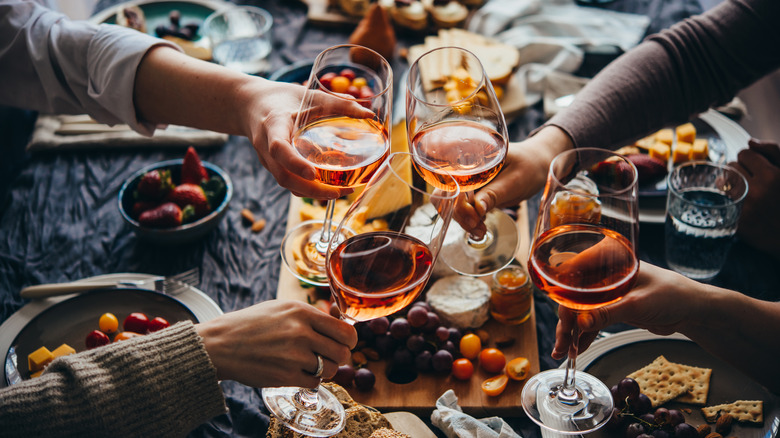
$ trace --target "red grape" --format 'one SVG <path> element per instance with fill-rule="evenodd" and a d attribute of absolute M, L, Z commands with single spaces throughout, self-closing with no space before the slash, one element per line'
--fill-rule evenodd
<path fill-rule="evenodd" d="M 424 308 L 420 306 L 410 308 L 408 312 L 406 317 L 410 325 L 415 328 L 420 328 L 424 326 L 428 323 L 428 316 L 429 312 Z"/>
<path fill-rule="evenodd" d="M 343 387 L 347 387 L 351 385 L 355 377 L 356 373 L 355 369 L 351 365 L 347 364 L 345 365 L 341 365 L 338 369 L 332 380 Z"/>
<path fill-rule="evenodd" d="M 374 386 L 376 378 L 373 372 L 367 368 L 359 368 L 355 373 L 354 383 L 357 388 L 362 391 L 366 391 L 372 389 Z"/>

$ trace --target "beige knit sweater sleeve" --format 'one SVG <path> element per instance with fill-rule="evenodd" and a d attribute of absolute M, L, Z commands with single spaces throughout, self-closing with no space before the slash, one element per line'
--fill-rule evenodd
<path fill-rule="evenodd" d="M 51 363 L 41 377 L 20 383 L 0 391 L 0 437 L 42 437 L 46 436 L 119 437 L 184 436 L 198 425 L 225 411 L 224 397 L 216 378 L 216 372 L 192 323 L 182 322 L 159 332 L 60 358 Z"/>

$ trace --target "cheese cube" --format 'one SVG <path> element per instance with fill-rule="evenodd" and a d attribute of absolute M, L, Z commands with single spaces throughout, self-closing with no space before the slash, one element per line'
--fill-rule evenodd
<path fill-rule="evenodd" d="M 709 154 L 708 145 L 708 139 L 695 139 L 693 143 L 691 152 L 690 157 L 693 160 L 706 160 Z"/>
<path fill-rule="evenodd" d="M 669 160 L 671 150 L 670 146 L 664 143 L 656 141 L 658 142 L 653 143 L 648 152 L 648 155 L 652 157 L 657 158 L 665 162 Z"/>
<path fill-rule="evenodd" d="M 690 143 L 682 142 L 677 142 L 676 146 L 672 152 L 672 160 L 674 164 L 677 164 L 689 160 L 692 148 L 692 146 Z"/>
<path fill-rule="evenodd" d="M 670 146 L 672 145 L 673 139 L 674 134 L 672 129 L 662 129 L 658 131 L 654 134 L 655 140 L 666 144 Z"/>
<path fill-rule="evenodd" d="M 635 141 L 634 145 L 640 148 L 647 150 L 649 150 L 657 140 L 656 141 L 655 135 L 649 135 L 649 136 L 641 138 Z"/>
<path fill-rule="evenodd" d="M 30 372 L 35 372 L 41 370 L 52 361 L 54 357 L 50 351 L 45 347 L 41 347 L 28 355 L 28 368 Z"/>
<path fill-rule="evenodd" d="M 688 143 L 692 143 L 696 138 L 696 130 L 695 126 L 691 123 L 687 123 L 682 125 L 681 125 L 676 128 L 676 133 L 678 141 Z"/>
<path fill-rule="evenodd" d="M 53 351 L 52 352 L 52 356 L 55 358 L 76 353 L 76 350 L 67 344 L 62 344 Z"/>

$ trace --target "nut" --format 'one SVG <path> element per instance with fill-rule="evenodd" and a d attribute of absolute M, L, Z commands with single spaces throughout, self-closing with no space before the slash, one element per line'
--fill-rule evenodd
<path fill-rule="evenodd" d="M 495 343 L 498 348 L 506 348 L 512 346 L 515 342 L 517 340 L 513 337 L 509 336 L 500 336 L 495 339 Z"/>
<path fill-rule="evenodd" d="M 359 351 L 357 351 L 352 353 L 352 361 L 355 366 L 360 367 L 366 365 L 368 361 L 366 355 Z"/>
<path fill-rule="evenodd" d="M 258 233 L 264 229 L 266 224 L 266 220 L 264 219 L 261 219 L 257 220 L 252 224 L 251 231 L 255 233 Z"/>
<path fill-rule="evenodd" d="M 250 225 L 254 223 L 255 222 L 255 218 L 253 214 L 248 208 L 244 208 L 241 212 L 241 217 L 245 224 Z"/>
<path fill-rule="evenodd" d="M 368 347 L 360 349 L 362 350 L 359 351 L 364 354 L 368 360 L 373 361 L 377 361 L 381 358 L 379 354 L 375 349 Z"/>
<path fill-rule="evenodd" d="M 716 432 L 724 436 L 729 434 L 731 430 L 733 422 L 733 416 L 727 413 L 725 413 L 718 417 L 715 428 Z"/>
<path fill-rule="evenodd" d="M 483 346 L 488 344 L 488 343 L 490 339 L 490 335 L 486 330 L 482 329 L 478 329 L 475 333 L 480 339 Z"/>
<path fill-rule="evenodd" d="M 722 435 L 716 432 L 712 432 L 712 433 L 707 434 L 705 438 L 723 438 Z"/>
<path fill-rule="evenodd" d="M 706 424 L 701 424 L 703 425 L 698 426 L 697 431 L 699 438 L 704 438 L 711 433 L 711 429 L 710 425 Z"/>

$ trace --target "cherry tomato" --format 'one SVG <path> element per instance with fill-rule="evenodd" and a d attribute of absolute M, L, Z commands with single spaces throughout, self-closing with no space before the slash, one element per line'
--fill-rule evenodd
<path fill-rule="evenodd" d="M 352 85 L 360 89 L 361 88 L 368 85 L 366 78 L 362 77 L 357 77 L 352 81 Z"/>
<path fill-rule="evenodd" d="M 345 93 L 350 86 L 351 83 L 349 79 L 348 79 L 343 76 L 336 76 L 331 82 L 331 90 L 335 93 Z"/>
<path fill-rule="evenodd" d="M 470 333 L 463 336 L 460 341 L 459 347 L 461 353 L 465 358 L 472 359 L 476 359 L 480 353 L 481 347 L 481 340 L 476 334 Z"/>
<path fill-rule="evenodd" d="M 506 363 L 506 358 L 503 352 L 495 348 L 486 348 L 481 351 L 479 355 L 479 362 L 481 367 L 487 372 L 494 373 L 502 372 Z"/>
<path fill-rule="evenodd" d="M 356 79 L 356 74 L 354 70 L 347 68 L 345 68 L 340 71 L 339 75 L 342 76 L 346 78 L 351 82 L 355 79 Z"/>
<path fill-rule="evenodd" d="M 467 380 L 473 375 L 474 371 L 474 367 L 472 363 L 469 359 L 461 358 L 454 361 L 453 363 L 451 372 L 453 376 L 460 380 Z"/>
<path fill-rule="evenodd" d="M 496 396 L 502 393 L 506 387 L 509 379 L 505 374 L 501 374 L 486 380 L 481 384 L 481 388 L 486 395 L 490 396 Z"/>
<path fill-rule="evenodd" d="M 109 337 L 101 331 L 97 330 L 94 330 L 87 335 L 85 343 L 87 349 L 92 349 L 103 345 L 107 345 L 110 341 Z"/>
<path fill-rule="evenodd" d="M 112 333 L 118 330 L 118 319 L 114 314 L 110 313 L 104 313 L 99 320 L 99 327 L 101 331 L 107 334 Z"/>
<path fill-rule="evenodd" d="M 530 372 L 530 363 L 528 359 L 524 357 L 518 357 L 508 362 L 506 369 L 506 373 L 509 378 L 520 381 L 526 379 Z"/>
<path fill-rule="evenodd" d="M 133 337 L 142 336 L 142 334 L 137 333 L 128 331 L 124 331 L 119 333 L 114 337 L 114 342 L 122 341 L 125 340 L 133 338 Z"/>
<path fill-rule="evenodd" d="M 360 89 L 357 87 L 350 85 L 345 92 L 355 98 L 359 98 L 360 96 Z"/>
<path fill-rule="evenodd" d="M 161 317 L 156 317 L 150 321 L 149 320 L 148 329 L 149 332 L 154 332 L 169 327 L 170 323 L 165 319 Z"/>
<path fill-rule="evenodd" d="M 334 72 L 328 72 L 319 77 L 319 82 L 326 88 L 330 89 L 332 80 L 338 75 Z"/>
<path fill-rule="evenodd" d="M 365 99 L 369 99 L 373 97 L 374 97 L 374 93 L 372 89 L 368 86 L 366 85 L 367 86 L 360 87 L 359 92 L 360 90 L 358 98 Z"/>
<path fill-rule="evenodd" d="M 148 329 L 149 321 L 148 317 L 144 314 L 139 312 L 134 312 L 127 316 L 124 321 L 123 326 L 124 330 L 141 334 L 145 334 Z"/>

